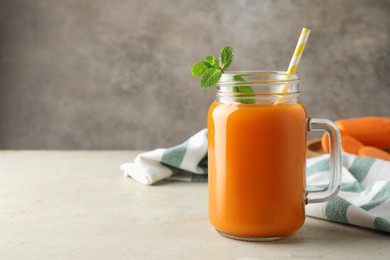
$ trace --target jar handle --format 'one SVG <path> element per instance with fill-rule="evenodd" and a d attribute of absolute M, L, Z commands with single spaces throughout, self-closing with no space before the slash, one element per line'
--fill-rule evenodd
<path fill-rule="evenodd" d="M 340 132 L 338 128 L 331 120 L 325 119 L 309 118 L 308 131 L 325 131 L 329 134 L 330 154 L 330 176 L 329 185 L 322 189 L 308 191 L 307 203 L 316 203 L 328 201 L 336 196 L 340 188 L 341 184 L 341 143 Z"/>

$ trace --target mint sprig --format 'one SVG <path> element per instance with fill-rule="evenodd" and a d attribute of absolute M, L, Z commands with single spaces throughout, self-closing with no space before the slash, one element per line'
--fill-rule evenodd
<path fill-rule="evenodd" d="M 229 46 L 224 46 L 220 52 L 219 59 L 219 63 L 214 56 L 206 56 L 204 61 L 199 62 L 195 63 L 192 67 L 192 75 L 200 77 L 200 84 L 201 88 L 209 88 L 215 85 L 220 79 L 225 70 L 230 66 L 233 61 L 234 56 L 233 53 L 233 48 Z"/>

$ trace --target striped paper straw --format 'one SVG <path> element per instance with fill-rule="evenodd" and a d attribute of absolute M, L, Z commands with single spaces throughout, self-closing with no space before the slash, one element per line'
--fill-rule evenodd
<path fill-rule="evenodd" d="M 288 74 L 294 74 L 296 73 L 299 62 L 304 50 L 308 37 L 310 33 L 310 30 L 306 28 L 303 28 L 293 55 L 288 68 L 287 73 Z M 276 100 L 275 104 L 279 104 L 284 102 L 284 97 L 280 97 Z M 286 93 L 288 92 L 288 88 L 289 87 L 285 86 L 281 89 L 280 93 Z"/>
<path fill-rule="evenodd" d="M 288 74 L 292 74 L 296 73 L 299 62 L 302 55 L 308 38 L 310 33 L 310 30 L 306 28 L 303 28 L 293 55 L 288 68 L 287 72 Z"/>

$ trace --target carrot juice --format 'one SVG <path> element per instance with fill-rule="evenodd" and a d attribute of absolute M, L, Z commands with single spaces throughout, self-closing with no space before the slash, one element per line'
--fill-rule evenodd
<path fill-rule="evenodd" d="M 274 102 L 268 103 L 256 102 L 252 104 L 247 104 L 239 102 L 222 102 L 217 100 L 210 107 L 208 116 L 209 142 L 208 158 L 209 164 L 209 218 L 213 226 L 220 232 L 226 235 L 238 238 L 269 238 L 284 237 L 292 234 L 303 225 L 305 217 L 305 201 L 306 197 L 305 182 L 306 140 L 307 128 L 307 116 L 304 106 L 298 102 Z"/>

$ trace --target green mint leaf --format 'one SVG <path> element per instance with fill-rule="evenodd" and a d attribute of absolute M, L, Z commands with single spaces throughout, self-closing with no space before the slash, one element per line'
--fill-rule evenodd
<path fill-rule="evenodd" d="M 226 47 L 223 47 L 220 53 L 219 60 L 219 66 L 224 70 L 228 68 L 231 64 L 233 61 L 234 56 L 233 53 L 233 48 L 229 46 L 224 46 Z"/>
<path fill-rule="evenodd" d="M 250 86 L 235 86 L 233 90 L 233 92 L 244 93 L 249 94 L 253 94 L 254 92 L 253 88 Z"/>
<path fill-rule="evenodd" d="M 212 67 L 208 62 L 196 62 L 192 67 L 192 75 L 195 76 L 200 76 L 208 69 Z"/>
<path fill-rule="evenodd" d="M 256 101 L 256 96 L 254 95 L 254 91 L 252 87 L 250 86 L 234 86 L 233 88 L 233 92 L 236 93 L 242 93 L 246 95 L 238 96 L 236 99 L 240 102 L 244 104 L 254 104 Z"/>
<path fill-rule="evenodd" d="M 233 92 L 238 93 L 242 93 L 247 94 L 240 97 L 239 98 L 240 100 L 239 101 L 244 104 L 253 104 L 257 101 L 256 100 L 252 86 L 246 85 L 240 85 L 238 86 L 234 86 L 233 88 Z M 243 77 L 239 75 L 236 75 L 233 77 L 234 81 L 243 82 L 247 81 Z M 249 95 L 252 94 L 254 95 Z"/>
<path fill-rule="evenodd" d="M 252 86 L 246 85 L 238 85 L 240 86 L 236 86 L 233 88 L 233 92 L 240 93 L 245 93 L 250 94 L 254 93 Z M 240 75 L 235 75 L 233 78 L 234 81 L 241 82 L 245 82 L 246 80 Z"/>
<path fill-rule="evenodd" d="M 234 81 L 245 82 L 246 81 L 243 76 L 239 75 L 234 75 L 233 78 Z"/>
<path fill-rule="evenodd" d="M 220 79 L 222 75 L 222 73 L 220 69 L 216 68 L 209 68 L 209 69 L 205 71 L 202 75 L 200 80 L 200 84 L 202 88 L 209 88 L 215 85 Z"/>
<path fill-rule="evenodd" d="M 218 63 L 215 57 L 213 56 L 206 56 L 205 59 L 210 65 L 216 68 L 218 68 Z"/>

